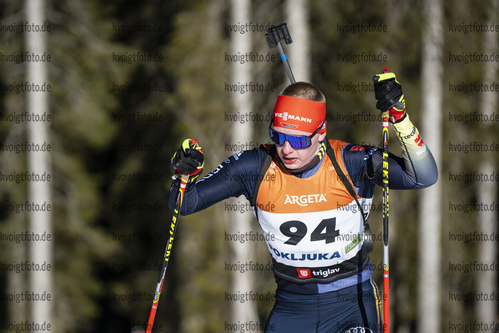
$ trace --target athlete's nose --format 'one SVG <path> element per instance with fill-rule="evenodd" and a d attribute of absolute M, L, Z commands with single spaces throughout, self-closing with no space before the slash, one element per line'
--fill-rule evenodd
<path fill-rule="evenodd" d="M 286 140 L 282 146 L 282 150 L 285 155 L 292 153 L 294 150 L 294 149 L 288 141 L 287 142 Z"/>

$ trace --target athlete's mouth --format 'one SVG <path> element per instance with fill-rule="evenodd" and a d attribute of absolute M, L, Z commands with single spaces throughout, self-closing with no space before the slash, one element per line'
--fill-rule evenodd
<path fill-rule="evenodd" d="M 283 162 L 288 163 L 293 163 L 298 159 L 295 157 L 289 157 L 283 156 Z"/>

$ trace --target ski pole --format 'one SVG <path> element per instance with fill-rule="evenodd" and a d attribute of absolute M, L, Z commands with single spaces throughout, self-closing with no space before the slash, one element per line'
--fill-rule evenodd
<path fill-rule="evenodd" d="M 383 169 L 383 333 L 389 333 L 389 254 L 388 250 L 389 240 L 389 189 L 388 182 L 389 184 L 388 173 L 388 152 L 389 130 L 388 126 L 389 122 L 389 111 L 382 112 L 382 147 L 383 151 L 382 155 L 383 159 L 382 165 Z M 388 67 L 384 67 L 382 71 L 387 74 L 389 70 Z"/>
<path fill-rule="evenodd" d="M 287 27 L 286 23 L 283 23 L 277 26 L 271 26 L 265 36 L 268 44 L 271 49 L 277 46 L 279 52 L 282 60 L 284 64 L 287 75 L 291 83 L 295 83 L 296 81 L 292 72 L 286 55 L 280 41 L 284 40 L 286 44 L 293 43 Z"/>
<path fill-rule="evenodd" d="M 177 222 L 182 203 L 186 185 L 189 179 L 187 175 L 182 175 L 178 194 L 177 195 L 176 205 L 172 219 L 170 227 L 170 235 L 167 241 L 166 247 L 164 255 L 164 259 L 155 292 L 155 294 L 150 313 L 146 329 L 146 333 L 150 333 L 152 330 L 156 313 L 166 271 L 170 256 L 173 242 L 177 226 Z"/>

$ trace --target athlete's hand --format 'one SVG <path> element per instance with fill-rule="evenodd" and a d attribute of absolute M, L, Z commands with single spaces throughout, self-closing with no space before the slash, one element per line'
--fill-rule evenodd
<path fill-rule="evenodd" d="M 375 92 L 375 97 L 377 101 L 376 108 L 383 112 L 389 111 L 390 116 L 390 120 L 393 124 L 404 119 L 406 115 L 405 108 L 405 98 L 403 93 L 401 84 L 398 82 L 394 73 L 385 72 L 381 74 L 377 74 L 373 77 Z"/>
<path fill-rule="evenodd" d="M 202 148 L 198 144 L 197 140 L 193 139 L 187 139 L 183 141 L 182 145 L 176 152 L 172 158 L 171 161 L 176 173 L 178 173 L 189 176 L 191 182 L 197 179 L 201 173 L 203 169 L 204 165 L 204 156 Z"/>

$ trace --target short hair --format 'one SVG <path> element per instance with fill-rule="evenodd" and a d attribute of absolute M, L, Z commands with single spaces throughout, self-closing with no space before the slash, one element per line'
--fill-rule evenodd
<path fill-rule="evenodd" d="M 280 94 L 281 95 L 295 97 L 309 100 L 319 102 L 326 102 L 326 99 L 322 92 L 314 85 L 306 82 L 296 82 L 291 84 L 284 88 Z"/>

